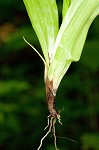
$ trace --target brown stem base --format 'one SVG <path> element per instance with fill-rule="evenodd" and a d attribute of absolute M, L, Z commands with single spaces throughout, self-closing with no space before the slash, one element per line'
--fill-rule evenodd
<path fill-rule="evenodd" d="M 48 107 L 49 113 L 50 111 L 50 116 L 52 116 L 54 118 L 59 118 L 59 116 L 60 116 L 58 111 L 56 110 L 55 103 L 56 91 L 53 87 L 53 80 L 51 81 L 50 82 L 47 78 L 46 83 L 46 96 Z"/>
<path fill-rule="evenodd" d="M 40 149 L 42 145 L 43 140 L 44 140 L 51 131 L 53 132 L 54 140 L 54 145 L 56 150 L 58 150 L 56 142 L 55 126 L 56 121 L 58 118 L 58 122 L 62 125 L 60 118 L 60 113 L 56 110 L 55 103 L 56 91 L 53 87 L 53 81 L 49 81 L 47 78 L 45 85 L 46 83 L 46 96 L 48 107 L 48 108 L 50 115 L 48 117 L 48 124 L 45 128 L 44 130 L 46 130 L 49 126 L 49 128 L 48 132 L 44 135 L 40 142 L 40 144 L 37 150 L 41 150 Z"/>

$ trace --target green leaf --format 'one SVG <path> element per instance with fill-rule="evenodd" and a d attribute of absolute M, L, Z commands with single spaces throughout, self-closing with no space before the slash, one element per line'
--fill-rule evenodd
<path fill-rule="evenodd" d="M 58 34 L 54 47 L 53 51 L 53 55 L 50 67 L 49 68 L 48 74 L 49 80 L 53 80 L 54 82 L 54 88 L 57 89 L 60 82 L 62 78 L 72 62 L 74 61 L 78 61 L 80 58 L 81 53 L 84 45 L 88 30 L 91 24 L 94 19 L 99 13 L 99 1 L 97 0 L 79 0 L 73 0 L 73 1 L 66 14 L 63 21 Z"/>
<path fill-rule="evenodd" d="M 49 64 L 49 58 L 51 58 L 53 48 L 54 44 L 58 31 L 58 12 L 56 2 L 55 0 L 41 0 L 43 1 L 39 0 L 23 0 L 27 10 L 29 16 L 33 27 L 36 33 L 38 38 L 43 51 L 44 56 L 48 66 Z"/>
<path fill-rule="evenodd" d="M 33 27 L 36 33 L 41 45 L 44 55 L 46 63 L 45 64 L 45 78 L 46 80 L 46 76 L 50 81 L 53 80 L 53 85 L 55 89 L 57 89 L 61 80 L 65 73 L 68 69 L 71 63 L 71 62 L 79 60 L 86 38 L 88 30 L 91 24 L 94 19 L 99 13 L 99 0 L 70 0 L 64 0 L 63 3 L 63 9 L 62 14 L 63 12 L 63 18 L 64 18 L 61 26 L 59 32 L 58 31 L 58 13 L 57 9 L 56 2 L 55 0 L 42 0 L 44 1 L 38 0 L 24 0 L 25 5 L 29 16 Z"/>
<path fill-rule="evenodd" d="M 63 20 L 65 16 L 68 9 L 70 5 L 72 0 L 63 0 L 63 4 L 62 15 Z"/>

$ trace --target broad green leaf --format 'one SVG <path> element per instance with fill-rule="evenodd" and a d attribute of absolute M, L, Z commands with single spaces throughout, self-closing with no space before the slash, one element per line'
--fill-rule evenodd
<path fill-rule="evenodd" d="M 61 80 L 71 63 L 71 62 L 76 61 L 78 61 L 80 57 L 87 34 L 89 28 L 91 24 L 94 19 L 99 13 L 99 1 L 97 0 L 79 0 L 73 0 L 73 1 L 69 9 L 68 10 L 64 19 L 61 26 L 56 40 L 53 51 L 53 56 L 51 64 L 49 68 L 48 75 L 49 79 L 54 81 L 54 86 L 57 90 L 57 88 Z"/>
<path fill-rule="evenodd" d="M 63 4 L 62 15 L 63 20 L 65 16 L 68 9 L 70 5 L 72 0 L 63 0 Z"/>
<path fill-rule="evenodd" d="M 54 44 L 58 31 L 58 12 L 56 2 L 55 0 L 23 0 L 27 10 L 29 16 L 33 27 L 36 33 L 38 38 L 43 51 L 44 56 L 47 63 L 48 66 L 49 64 L 49 58 L 51 58 L 53 48 Z"/>

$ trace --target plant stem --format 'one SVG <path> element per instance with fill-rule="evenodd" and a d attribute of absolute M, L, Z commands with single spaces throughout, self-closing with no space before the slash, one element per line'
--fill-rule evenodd
<path fill-rule="evenodd" d="M 45 83 L 46 85 L 46 96 L 48 107 L 49 113 L 50 111 L 50 116 L 54 118 L 58 118 L 59 114 L 60 113 L 56 110 L 55 103 L 56 91 L 53 87 L 53 80 L 51 81 L 47 78 Z"/>

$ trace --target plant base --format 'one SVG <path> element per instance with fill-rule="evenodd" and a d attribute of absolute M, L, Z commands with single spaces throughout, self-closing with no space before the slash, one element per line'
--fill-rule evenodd
<path fill-rule="evenodd" d="M 55 104 L 56 90 L 54 90 L 53 85 L 53 81 L 49 81 L 47 78 L 45 85 L 46 83 L 46 96 L 48 107 L 50 114 L 48 117 L 48 124 L 45 128 L 44 130 L 46 130 L 49 126 L 49 128 L 48 132 L 44 135 L 40 142 L 40 144 L 37 150 L 41 150 L 40 149 L 42 145 L 43 140 L 45 139 L 50 132 L 52 132 L 54 137 L 54 145 L 56 150 L 58 150 L 56 142 L 56 138 L 55 129 L 56 120 L 58 119 L 58 122 L 62 125 L 60 118 L 60 114 L 56 109 Z"/>

